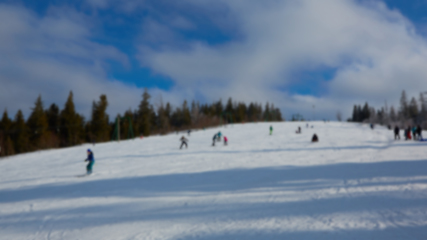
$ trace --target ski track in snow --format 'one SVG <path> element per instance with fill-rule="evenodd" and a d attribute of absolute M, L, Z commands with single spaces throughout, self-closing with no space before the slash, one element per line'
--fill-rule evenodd
<path fill-rule="evenodd" d="M 304 122 L 238 124 L 191 132 L 188 149 L 179 150 L 181 133 L 123 141 L 36 152 L 0 159 L 0 239 L 166 239 L 356 239 L 427 239 L 427 143 L 411 141 L 393 141 L 393 132 L 380 126 L 372 130 L 366 124 L 310 122 L 315 128 L 306 128 Z M 94 151 L 96 162 L 92 176 L 75 177 L 85 172 L 85 152 L 88 147 Z M 230 139 L 228 147 L 219 142 L 215 147 L 211 146 L 212 136 L 219 130 Z M 309 142 L 314 132 L 318 134 L 320 142 L 313 144 Z M 273 136 L 269 135 L 269 125 L 274 127 Z M 294 134 L 299 125 L 303 134 Z"/>

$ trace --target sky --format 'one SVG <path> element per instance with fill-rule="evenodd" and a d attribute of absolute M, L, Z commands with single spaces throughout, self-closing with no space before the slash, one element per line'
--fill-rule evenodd
<path fill-rule="evenodd" d="M 230 96 L 234 101 L 265 103 L 269 102 L 280 108 L 285 118 L 290 119 L 293 114 L 300 113 L 307 119 L 335 119 L 339 110 L 345 119 L 350 117 L 354 104 L 368 103 L 378 108 L 387 104 L 397 107 L 402 89 L 415 98 L 427 89 L 427 0 L 261 0 L 168 0 L 41 0 L 0 0 L 0 111 L 6 110 L 12 118 L 20 108 L 28 118 L 37 96 L 41 95 L 46 109 L 52 102 L 63 108 L 69 92 L 73 91 L 77 111 L 89 118 L 93 101 L 98 101 L 100 94 L 106 94 L 109 102 L 108 112 L 111 116 L 137 109 L 145 87 L 152 96 L 151 103 L 155 106 L 169 101 L 174 106 L 180 106 L 184 100 L 208 103 L 221 100 L 225 103 Z"/>

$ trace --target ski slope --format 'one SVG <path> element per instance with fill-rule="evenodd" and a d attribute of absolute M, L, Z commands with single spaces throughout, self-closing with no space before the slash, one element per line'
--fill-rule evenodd
<path fill-rule="evenodd" d="M 194 131 L 188 136 L 190 148 L 179 150 L 181 133 L 124 141 L 37 152 L 0 159 L 0 239 L 182 239 L 318 239 L 427 239 L 427 143 L 408 141 L 393 141 L 393 132 L 380 127 L 372 130 L 364 124 L 311 122 L 314 128 L 306 128 L 304 123 L 276 123 L 238 124 L 225 127 Z M 87 177 L 75 177 L 85 172 L 86 148 L 91 148 L 95 156 L 94 174 Z M 219 129 L 229 140 L 229 145 L 224 147 L 221 142 L 212 148 L 212 137 Z M 318 134 L 320 142 L 310 143 L 313 132 Z M 294 134 L 298 126 L 302 127 L 302 134 Z M 269 135 L 269 125 L 274 127 L 273 136 Z"/>

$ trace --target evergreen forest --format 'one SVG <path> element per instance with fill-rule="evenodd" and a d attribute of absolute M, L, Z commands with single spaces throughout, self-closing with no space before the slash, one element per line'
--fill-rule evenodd
<path fill-rule="evenodd" d="M 419 94 L 418 98 L 414 97 L 409 99 L 405 91 L 402 91 L 399 103 L 399 107 L 397 109 L 393 106 L 387 106 L 387 104 L 379 109 L 372 108 L 367 102 L 363 105 L 354 105 L 353 110 L 352 117 L 348 121 L 356 122 L 360 122 L 384 125 L 391 127 L 392 126 L 398 126 L 401 128 L 406 128 L 410 126 L 420 125 L 423 129 L 427 129 L 427 103 L 423 93 Z"/>
<path fill-rule="evenodd" d="M 86 119 L 76 111 L 73 99 L 73 95 L 71 91 L 62 109 L 57 104 L 52 104 L 46 109 L 41 96 L 37 98 L 32 109 L 30 116 L 26 119 L 20 109 L 13 117 L 5 110 L 0 122 L 0 156 L 8 156 L 38 150 L 73 146 L 85 143 L 97 143 L 121 139 L 129 139 L 142 136 L 147 136 L 194 129 L 201 129 L 231 123 L 255 122 L 264 121 L 283 121 L 280 110 L 272 104 L 267 103 L 265 107 L 257 103 L 246 104 L 242 102 L 234 102 L 230 97 L 225 104 L 220 100 L 211 104 L 202 104 L 194 101 L 190 103 L 185 101 L 179 106 L 173 106 L 169 103 L 152 105 L 150 93 L 146 89 L 142 95 L 141 102 L 136 110 L 128 110 L 117 116 L 110 117 L 107 113 L 108 99 L 106 95 L 101 95 L 98 100 L 93 102 L 90 119 Z"/>

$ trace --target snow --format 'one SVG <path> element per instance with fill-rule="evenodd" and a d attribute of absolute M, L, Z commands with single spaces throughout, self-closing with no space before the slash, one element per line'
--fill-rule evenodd
<path fill-rule="evenodd" d="M 29 153 L 0 160 L 0 239 L 263 239 L 427 239 L 427 142 L 393 141 L 393 132 L 379 126 L 372 131 L 366 124 L 310 122 L 313 128 L 306 128 L 305 123 L 284 122 L 279 123 L 236 124 L 225 127 L 193 131 L 189 137 L 189 149 L 179 149 L 181 133 L 124 141 Z M 95 156 L 94 174 L 86 177 L 75 177 L 85 172 L 86 148 L 91 148 Z M 228 147 L 220 143 L 212 147 L 212 137 L 219 130 L 229 139 Z M 313 132 L 318 134 L 320 142 L 310 143 Z M 269 125 L 274 127 L 273 135 L 269 135 Z M 294 134 L 299 125 L 303 134 Z"/>

